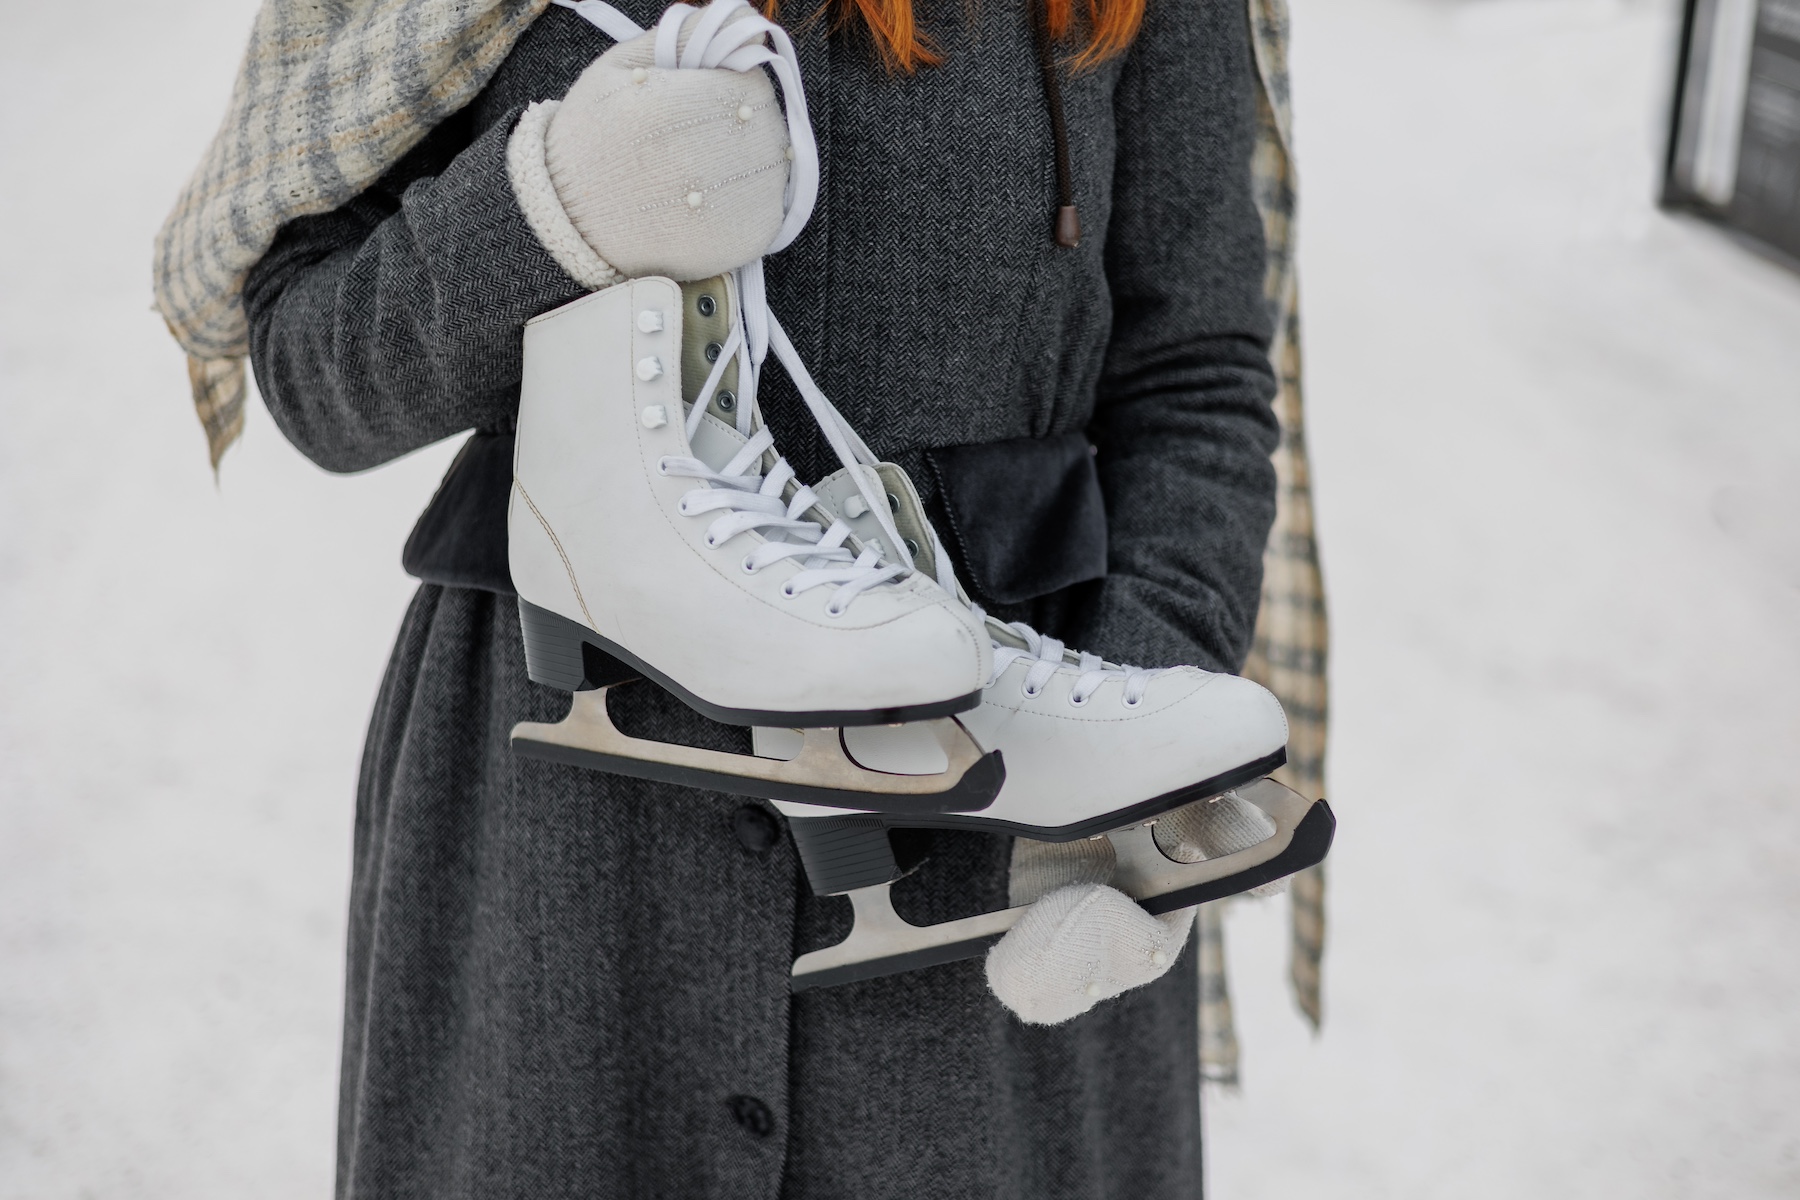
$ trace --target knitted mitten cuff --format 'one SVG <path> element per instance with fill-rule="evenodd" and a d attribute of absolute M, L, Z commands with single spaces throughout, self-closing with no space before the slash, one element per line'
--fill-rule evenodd
<path fill-rule="evenodd" d="M 507 150 L 507 170 L 512 189 L 529 226 L 556 262 L 578 283 L 595 291 L 620 281 L 622 276 L 587 243 L 570 220 L 554 187 L 545 161 L 545 138 L 551 119 L 561 102 L 545 101 L 532 104 L 523 114 L 510 137 Z"/>

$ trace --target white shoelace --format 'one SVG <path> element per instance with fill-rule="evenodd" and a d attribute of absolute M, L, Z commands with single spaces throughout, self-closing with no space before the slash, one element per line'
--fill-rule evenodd
<path fill-rule="evenodd" d="M 766 473 L 757 470 L 774 441 L 766 427 L 754 434 L 730 461 L 717 471 L 694 457 L 666 456 L 658 461 L 658 470 L 665 475 L 699 479 L 707 485 L 684 494 L 677 510 L 684 516 L 698 516 L 708 512 L 722 513 L 708 528 L 706 544 L 714 549 L 741 533 L 756 529 L 765 539 L 744 557 L 740 567 L 749 575 L 782 560 L 798 559 L 802 568 L 783 585 L 782 593 L 790 598 L 818 586 L 838 585 L 825 610 L 832 617 L 841 616 L 857 595 L 907 574 L 908 567 L 882 563 L 879 544 L 866 546 L 858 554 L 845 544 L 852 531 L 842 520 L 834 520 L 828 529 L 806 515 L 819 501 L 812 489 L 801 484 L 786 501 L 782 494 L 796 476 L 785 459 L 777 458 Z M 705 399 L 694 404 L 694 412 L 705 414 Z"/>
<path fill-rule="evenodd" d="M 816 384 L 767 302 L 762 258 L 732 272 L 739 299 L 733 327 L 689 413 L 687 427 L 691 442 L 730 361 L 739 362 L 738 432 L 751 440 L 719 473 L 693 458 L 664 458 L 658 468 L 669 474 L 702 479 L 710 486 L 684 495 L 682 512 L 724 511 L 709 529 L 708 544 L 717 545 L 745 530 L 759 529 L 770 539 L 743 560 L 747 572 L 786 558 L 800 558 L 805 569 L 787 585 L 796 592 L 833 582 L 840 586 L 827 610 L 837 616 L 857 594 L 908 573 L 914 565 L 872 470 L 879 460 Z M 793 153 L 782 226 L 765 254 L 787 247 L 805 226 L 816 202 L 821 171 L 795 50 L 786 30 L 758 14 L 726 23 L 737 9 L 750 7 L 748 0 L 715 0 L 703 9 L 673 3 L 656 23 L 655 63 L 660 69 L 719 68 L 746 71 L 767 66 L 781 88 Z M 844 543 L 851 532 L 840 518 L 826 528 L 802 516 L 818 499 L 803 485 L 785 503 L 780 495 L 795 473 L 779 456 L 765 476 L 753 470 L 773 444 L 768 430 L 754 431 L 751 418 L 761 366 L 772 348 L 888 539 L 869 543 L 855 556 Z M 1164 671 L 1111 664 L 1088 652 L 1076 652 L 1073 663 L 1063 643 L 1016 622 L 1006 626 L 1028 646 L 1024 650 L 995 640 L 992 686 L 1015 660 L 1032 660 L 1022 687 L 1026 697 L 1035 697 L 1058 671 L 1078 672 L 1069 703 L 1082 707 L 1106 682 L 1122 681 L 1126 708 L 1141 704 L 1150 680 Z M 639 36 L 644 30 L 605 0 L 551 0 L 578 13 L 618 42 Z M 946 550 L 930 530 L 938 583 L 954 596 L 959 592 Z M 702 13 L 684 48 L 679 41 L 682 23 L 697 10 Z M 883 556 L 890 551 L 901 565 L 887 565 Z M 969 605 L 979 620 L 987 620 L 980 606 Z"/>
<path fill-rule="evenodd" d="M 1058 671 L 1078 673 L 1079 677 L 1070 692 L 1069 702 L 1076 707 L 1084 706 L 1102 685 L 1111 681 L 1123 681 L 1123 705 L 1130 709 L 1141 704 L 1150 681 L 1167 669 L 1149 669 L 1111 664 L 1089 652 L 1075 652 L 1076 662 L 1069 662 L 1069 652 L 1062 641 L 1039 633 L 1023 622 L 1010 622 L 1005 626 L 1027 644 L 1024 649 L 993 640 L 994 669 L 987 686 L 991 687 L 1014 662 L 1025 660 L 1031 663 L 1020 689 L 1027 698 L 1035 698 Z M 979 606 L 970 605 L 979 618 L 986 619 L 986 615 Z"/>
<path fill-rule="evenodd" d="M 736 429 L 750 441 L 719 473 L 693 458 L 666 458 L 658 466 L 664 473 L 703 480 L 708 487 L 683 496 L 683 512 L 727 511 L 708 531 L 709 544 L 718 545 L 737 533 L 756 528 L 771 540 L 746 557 L 743 568 L 750 572 L 786 558 L 800 557 L 805 570 L 787 585 L 796 592 L 827 583 L 840 584 L 827 611 L 838 616 L 857 594 L 906 575 L 914 566 L 872 468 L 879 461 L 816 384 L 767 303 L 762 258 L 732 272 L 738 299 L 731 332 L 689 412 L 686 427 L 691 442 L 730 362 L 739 363 Z M 749 0 L 715 0 L 702 10 L 684 3 L 671 4 L 655 25 L 654 62 L 661 69 L 721 68 L 746 72 L 767 66 L 781 90 L 793 153 L 782 224 L 765 255 L 788 246 L 809 220 L 817 199 L 820 165 L 794 46 L 785 30 L 758 14 L 728 21 Z M 772 348 L 887 537 L 854 554 L 844 543 L 852 532 L 840 519 L 825 527 L 802 516 L 818 499 L 805 485 L 784 503 L 780 495 L 795 473 L 778 455 L 766 475 L 755 471 L 764 454 L 774 451 L 768 430 L 755 431 L 752 419 L 761 367 Z M 576 12 L 618 42 L 646 32 L 605 0 L 552 0 Z M 681 26 L 695 12 L 701 13 L 684 48 L 680 43 Z"/>

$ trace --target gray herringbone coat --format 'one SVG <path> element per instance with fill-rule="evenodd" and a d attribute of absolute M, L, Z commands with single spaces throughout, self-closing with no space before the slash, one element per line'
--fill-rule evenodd
<path fill-rule="evenodd" d="M 515 720 L 559 718 L 567 700 L 526 680 L 512 601 L 492 590 L 426 584 L 409 611 L 372 719 L 358 796 L 337 1190 L 342 1198 L 843 1197 L 1193 1197 L 1201 1192 L 1194 975 L 1187 967 L 1057 1029 L 1024 1028 L 985 993 L 979 960 L 791 998 L 790 958 L 841 934 L 848 905 L 811 897 L 778 821 L 759 805 L 513 758 L 506 738 Z M 1151 0 L 1144 33 L 1127 57 L 1063 82 L 1084 243 L 1071 251 L 1051 244 L 1052 141 L 1026 8 L 1015 0 L 932 0 L 919 8 L 948 62 L 908 78 L 884 74 L 864 36 L 783 10 L 796 27 L 826 173 L 818 213 L 798 243 L 769 264 L 772 302 L 820 381 L 877 450 L 908 467 L 985 597 L 1116 660 L 1236 666 L 1249 647 L 1274 487 L 1262 239 L 1249 184 L 1252 69 L 1242 6 L 1227 0 Z M 359 200 L 288 226 L 246 286 L 255 371 L 268 406 L 294 444 L 328 469 L 361 469 L 462 430 L 506 431 L 516 405 L 522 322 L 579 294 L 530 234 L 505 182 L 504 142 L 523 104 L 560 95 L 607 42 L 573 13 L 553 8 L 526 34 L 486 91 Z M 1059 511 L 1018 465 L 1060 437 L 1090 439 L 1105 516 L 1101 567 L 1057 572 L 1057 538 L 1031 514 Z M 903 912 L 922 922 L 1004 903 L 1006 840 L 943 834 L 896 894 Z M 620 691 L 621 722 L 638 733 L 742 749 L 743 732 L 707 724 L 641 683 Z M 766 404 L 781 445 L 804 476 L 828 466 L 791 397 L 771 378 Z M 626 11 L 648 24 L 657 6 L 628 0 Z"/>

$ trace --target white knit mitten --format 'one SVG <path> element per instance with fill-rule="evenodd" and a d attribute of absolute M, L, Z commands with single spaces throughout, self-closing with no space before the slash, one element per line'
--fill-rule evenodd
<path fill-rule="evenodd" d="M 625 277 L 659 274 L 682 280 L 702 279 L 749 263 L 768 250 L 782 224 L 789 171 L 787 123 L 765 70 L 656 67 L 654 30 L 611 47 L 584 71 L 561 102 L 536 103 L 523 115 L 508 144 L 508 167 L 513 189 L 532 229 L 557 261 L 579 282 L 598 289 Z M 705 13 L 700 9 L 682 25 L 681 46 Z M 747 6 L 731 13 L 731 22 L 756 16 Z"/>
<path fill-rule="evenodd" d="M 1208 800 L 1196 802 L 1171 811 L 1158 820 L 1153 832 L 1158 848 L 1174 861 L 1190 863 L 1214 859 L 1257 845 L 1275 833 L 1275 823 L 1257 807 L 1228 792 Z M 1268 897 L 1287 891 L 1288 881 L 1282 878 L 1250 890 L 1247 894 L 1254 897 Z"/>
<path fill-rule="evenodd" d="M 988 953 L 985 976 L 994 995 L 1026 1024 L 1057 1024 L 1085 1013 L 1102 1000 L 1159 979 L 1180 954 L 1193 923 L 1193 908 L 1154 918 L 1118 890 L 1106 885 L 1116 861 L 1112 845 L 1106 838 L 1055 844 L 1015 838 L 1009 891 L 1012 904 L 1031 907 Z"/>

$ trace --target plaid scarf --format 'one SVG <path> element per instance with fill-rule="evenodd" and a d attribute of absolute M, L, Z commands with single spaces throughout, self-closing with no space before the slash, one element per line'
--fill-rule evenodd
<path fill-rule="evenodd" d="M 1269 688 L 1281 701 L 1291 723 L 1287 764 L 1277 776 L 1310 799 L 1322 796 L 1327 728 L 1327 618 L 1315 536 L 1302 406 L 1301 353 L 1295 249 L 1296 179 L 1291 149 L 1291 117 L 1286 56 L 1289 25 L 1286 0 L 1248 0 L 1258 79 L 1258 132 L 1253 158 L 1253 182 L 1269 254 L 1264 286 L 1275 332 L 1270 354 L 1279 382 L 1275 404 L 1282 436 L 1273 458 L 1278 480 L 1277 512 L 1264 557 L 1264 578 L 1254 643 L 1244 674 Z M 1202 1077 L 1231 1086 L 1238 1082 L 1238 1047 L 1225 972 L 1220 905 L 1205 905 L 1199 912 Z M 1299 873 L 1292 879 L 1290 978 L 1299 1008 L 1316 1030 L 1321 1020 L 1321 970 L 1325 926 L 1323 865 Z"/>
<path fill-rule="evenodd" d="M 156 238 L 153 277 L 156 305 L 188 356 L 190 382 L 214 467 L 242 429 L 248 329 L 240 295 L 245 276 L 270 248 L 277 230 L 292 218 L 335 210 L 363 191 L 445 118 L 469 102 L 496 71 L 518 38 L 547 6 L 546 0 L 265 0 L 258 12 L 222 125 Z"/>

